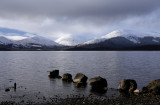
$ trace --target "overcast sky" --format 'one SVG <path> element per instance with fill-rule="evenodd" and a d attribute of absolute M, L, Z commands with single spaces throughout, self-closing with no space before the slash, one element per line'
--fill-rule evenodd
<path fill-rule="evenodd" d="M 84 40 L 87 40 L 100 37 L 100 36 L 104 35 L 113 30 L 120 29 L 137 29 L 150 30 L 160 32 L 160 0 L 0 0 L 0 27 L 10 28 L 38 34 L 56 39 L 65 37 L 69 37 L 80 38 Z"/>

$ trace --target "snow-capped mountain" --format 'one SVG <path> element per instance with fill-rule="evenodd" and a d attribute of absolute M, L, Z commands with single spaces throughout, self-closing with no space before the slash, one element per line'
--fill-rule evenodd
<path fill-rule="evenodd" d="M 62 45 L 70 46 L 74 46 L 82 43 L 82 41 L 78 39 L 73 38 L 73 37 L 68 36 L 66 37 L 62 37 L 58 38 L 55 42 L 56 42 Z"/>
<path fill-rule="evenodd" d="M 50 46 L 59 46 L 61 45 L 49 39 L 39 36 L 33 36 L 31 37 L 30 37 L 20 40 L 17 41 L 17 43 L 23 45 L 23 46 L 27 46 L 32 44 L 32 46 L 35 45 Z"/>
<path fill-rule="evenodd" d="M 36 50 L 34 49 L 41 50 L 65 50 L 69 49 L 70 50 L 88 50 L 86 49 L 93 50 L 91 49 L 96 50 L 121 50 L 138 49 L 143 49 L 143 48 L 152 50 L 152 46 L 154 50 L 160 50 L 160 33 L 156 32 L 150 32 L 144 31 L 146 32 L 141 31 L 129 30 L 116 30 L 109 33 L 103 36 L 98 39 L 91 40 L 84 43 L 81 43 L 84 41 L 79 40 L 82 38 L 76 39 L 75 39 L 69 35 L 64 37 L 63 35 L 55 41 L 52 40 L 38 35 L 29 33 L 13 31 L 18 33 L 9 33 L 7 29 L 8 34 L 0 30 L 0 50 L 6 49 L 27 49 Z"/>
<path fill-rule="evenodd" d="M 24 37 L 19 36 L 13 37 L 15 36 L 2 36 L 1 34 L 0 39 L 0 44 L 5 44 L 5 45 L 9 44 L 25 46 L 34 45 L 49 46 L 61 46 L 61 45 L 49 39 L 39 36 Z"/>
<path fill-rule="evenodd" d="M 154 32 L 144 32 L 128 30 L 115 30 L 117 31 L 112 31 L 112 32 L 106 35 L 101 37 L 101 38 L 88 41 L 80 45 L 78 45 L 70 49 L 71 50 L 103 50 L 123 50 L 136 49 L 136 47 L 143 47 L 144 49 L 144 45 L 146 49 L 152 49 L 147 46 L 154 46 L 154 48 L 156 48 L 155 46 L 159 46 L 160 48 L 160 33 Z"/>
<path fill-rule="evenodd" d="M 34 34 L 18 31 L 14 30 L 4 29 L 2 30 L 0 27 L 0 49 L 3 48 L 44 48 L 48 49 L 46 48 L 62 47 L 63 46 L 55 42 L 54 41 L 44 37 Z M 9 33 L 11 32 L 18 32 L 16 33 Z"/>
<path fill-rule="evenodd" d="M 140 39 L 147 37 L 151 37 L 154 39 L 151 41 L 159 43 L 158 42 L 160 41 L 156 39 L 159 38 L 160 38 L 160 33 L 154 32 L 144 32 L 129 30 L 116 30 L 114 31 L 113 31 L 106 35 L 101 37 L 101 38 L 85 42 L 84 44 L 93 44 L 102 42 L 107 40 L 110 39 L 118 37 L 122 37 L 125 38 L 134 43 L 141 43 Z"/>

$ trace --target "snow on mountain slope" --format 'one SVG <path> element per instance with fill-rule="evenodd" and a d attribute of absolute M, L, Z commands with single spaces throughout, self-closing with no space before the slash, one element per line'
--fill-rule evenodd
<path fill-rule="evenodd" d="M 14 44 L 18 46 L 18 45 L 27 46 L 31 45 L 49 46 L 60 46 L 64 45 L 73 46 L 80 44 L 82 45 L 89 44 L 93 44 L 103 42 L 107 40 L 108 39 L 119 37 L 123 37 L 136 44 L 145 43 L 143 42 L 148 43 L 148 42 L 152 44 L 152 42 L 157 44 L 160 43 L 160 33 L 149 31 L 150 32 L 145 31 L 129 30 L 121 30 L 123 29 L 113 31 L 104 36 L 103 36 L 98 39 L 91 40 L 84 43 L 82 42 L 84 42 L 83 38 L 79 37 L 75 37 L 70 35 L 63 35 L 55 41 L 40 36 L 35 34 L 24 32 L 19 31 L 15 30 L 0 28 L 0 44 L 6 44 L 4 45 L 10 44 Z M 149 36 L 153 38 L 151 40 L 147 39 L 143 39 L 142 41 L 142 38 L 147 37 L 145 36 Z"/>
<path fill-rule="evenodd" d="M 3 45 L 12 44 L 17 46 L 20 45 L 25 46 L 29 46 L 30 44 L 34 45 L 35 43 L 35 45 L 50 46 L 61 46 L 61 45 L 51 40 L 44 37 L 38 36 L 33 35 L 31 34 L 27 36 L 28 35 L 24 36 L 25 35 L 21 36 L 16 34 L 12 35 L 10 34 L 0 33 L 0 44 L 5 44 Z"/>
<path fill-rule="evenodd" d="M 61 46 L 61 45 L 51 40 L 44 37 L 42 37 L 36 34 L 32 33 L 30 33 L 18 30 L 6 28 L 1 28 L 0 26 L 0 44 L 6 45 L 11 44 L 14 46 L 22 46 L 26 47 L 27 45 L 27 47 L 36 45 L 43 46 Z"/>
<path fill-rule="evenodd" d="M 5 38 L 15 41 L 26 39 L 28 37 L 20 36 L 4 36 Z"/>
<path fill-rule="evenodd" d="M 4 44 L 5 45 L 10 44 L 15 42 L 5 37 L 4 34 L 0 33 L 0 44 Z"/>
<path fill-rule="evenodd" d="M 123 37 L 135 43 L 140 43 L 140 42 L 139 38 L 150 37 L 158 38 L 156 37 L 160 38 L 160 33 L 152 32 L 143 32 L 139 31 L 127 30 L 116 30 L 114 31 L 113 31 L 110 33 L 106 35 L 101 37 L 101 38 L 85 42 L 84 44 L 93 44 L 105 41 L 105 40 L 117 37 Z"/>
<path fill-rule="evenodd" d="M 109 38 L 120 37 L 126 37 L 124 38 L 133 37 L 137 37 L 142 38 L 148 36 L 156 37 L 160 37 L 160 33 L 152 32 L 145 32 L 130 30 L 116 30 L 114 31 L 113 31 L 110 33 L 104 36 L 102 36 L 102 38 L 111 39 Z"/>
<path fill-rule="evenodd" d="M 83 42 L 77 39 L 71 38 L 73 37 L 67 36 L 69 37 L 62 37 L 58 38 L 55 42 L 56 42 L 62 45 L 72 46 L 77 45 Z"/>
<path fill-rule="evenodd" d="M 18 43 L 25 46 L 26 45 L 31 44 L 35 44 L 47 46 L 61 46 L 59 44 L 49 39 L 39 36 L 31 36 L 33 37 L 29 37 L 22 40 L 17 41 L 17 43 Z"/>
<path fill-rule="evenodd" d="M 14 43 L 14 42 L 2 36 L 0 36 L 0 44 L 4 44 L 5 45 Z"/>

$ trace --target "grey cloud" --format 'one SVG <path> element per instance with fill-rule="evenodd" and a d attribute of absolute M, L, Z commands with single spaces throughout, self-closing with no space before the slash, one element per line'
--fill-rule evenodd
<path fill-rule="evenodd" d="M 21 16 L 28 17 L 55 17 L 53 18 L 59 17 L 57 18 L 67 17 L 72 19 L 77 18 L 83 18 L 90 19 L 99 18 L 107 20 L 108 19 L 113 19 L 124 17 L 128 15 L 140 15 L 145 14 L 159 7 L 160 1 L 158 0 L 1 0 L 0 3 L 0 16 L 13 17 L 17 18 Z"/>
<path fill-rule="evenodd" d="M 160 12 L 156 10 L 160 10 L 160 6 L 159 8 L 160 0 L 0 0 L 0 27 L 5 27 L 17 29 L 46 35 L 48 36 L 59 37 L 57 34 L 59 33 L 70 34 L 75 37 L 82 38 L 98 37 L 105 34 L 110 31 L 114 29 L 124 27 L 135 26 L 158 29 L 160 28 L 159 20 Z"/>

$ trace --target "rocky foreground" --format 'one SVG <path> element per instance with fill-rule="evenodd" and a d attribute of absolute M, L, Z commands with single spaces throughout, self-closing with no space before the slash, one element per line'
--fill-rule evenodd
<path fill-rule="evenodd" d="M 22 102 L 18 103 L 14 102 L 1 102 L 0 105 L 160 105 L 160 95 L 146 94 L 138 94 L 140 95 L 136 95 L 121 97 L 109 99 L 107 98 L 97 98 L 90 96 L 86 97 L 82 96 L 73 96 L 63 99 L 59 97 L 50 99 L 50 101 L 45 101 L 36 103 L 34 102 L 24 102 L 26 103 Z"/>
<path fill-rule="evenodd" d="M 43 95 L 43 97 L 42 101 L 34 101 L 36 100 L 28 101 L 30 100 L 26 101 L 23 100 L 19 102 L 14 101 L 10 101 L 4 102 L 3 100 L 0 104 L 1 105 L 160 105 L 160 79 L 154 80 L 149 83 L 146 87 L 143 87 L 141 93 L 140 90 L 137 90 L 137 84 L 135 80 L 129 79 L 125 79 L 121 81 L 118 87 L 117 91 L 119 91 L 120 95 L 119 97 L 96 97 L 92 95 L 87 96 L 77 95 L 72 95 L 65 97 L 67 98 L 62 98 L 59 96 L 55 96 L 54 98 L 50 98 L 48 101 Z M 52 78 L 62 78 L 63 81 L 68 82 L 73 82 L 75 83 L 77 88 L 84 86 L 86 84 L 88 77 L 81 73 L 77 73 L 77 74 L 74 79 L 72 79 L 72 75 L 68 73 L 66 73 L 62 76 L 63 77 L 59 76 L 59 70 L 54 70 L 50 72 L 49 73 L 49 77 Z M 98 92 L 107 92 L 108 88 L 107 80 L 99 76 L 89 79 L 89 82 L 91 86 L 91 91 Z M 14 89 L 16 89 L 16 82 L 14 85 Z"/>

